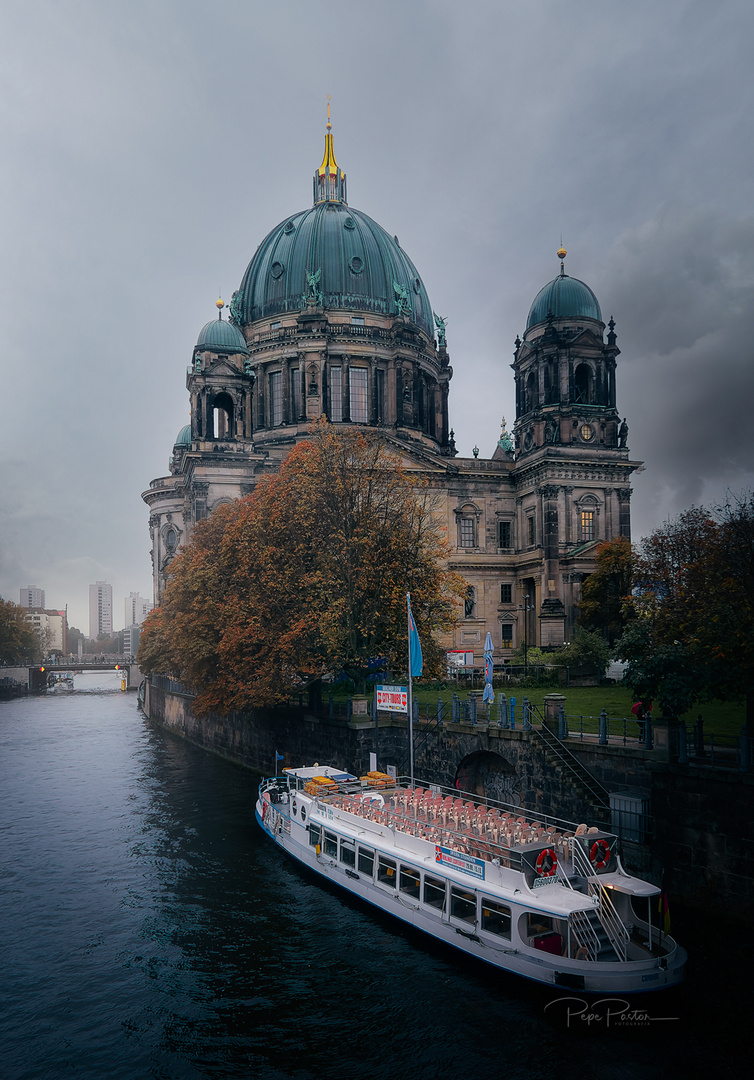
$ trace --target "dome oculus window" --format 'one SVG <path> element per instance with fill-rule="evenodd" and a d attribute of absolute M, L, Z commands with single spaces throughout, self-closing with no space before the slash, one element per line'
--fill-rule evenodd
<path fill-rule="evenodd" d="M 281 262 L 277 261 L 272 264 L 270 273 L 273 279 L 277 280 L 281 278 L 285 272 L 285 265 Z"/>
<path fill-rule="evenodd" d="M 344 222 L 344 226 L 346 229 L 353 230 L 355 227 L 355 223 L 353 217 L 347 217 Z"/>
<path fill-rule="evenodd" d="M 353 274 L 358 275 L 362 273 L 364 264 L 362 259 L 358 256 L 354 256 L 349 262 L 349 269 Z"/>
<path fill-rule="evenodd" d="M 292 221 L 289 220 L 284 227 L 284 234 L 289 235 L 295 231 L 295 226 Z"/>
<path fill-rule="evenodd" d="M 419 279 L 415 278 L 413 282 L 413 289 L 416 294 L 419 294 L 421 289 L 421 283 Z"/>

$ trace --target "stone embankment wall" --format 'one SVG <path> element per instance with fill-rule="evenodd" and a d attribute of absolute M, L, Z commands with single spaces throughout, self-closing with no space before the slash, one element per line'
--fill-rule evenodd
<path fill-rule="evenodd" d="M 663 754 L 636 746 L 601 745 L 573 739 L 565 744 L 609 792 L 634 791 L 646 797 L 651 828 L 646 843 L 624 843 L 624 860 L 632 871 L 659 883 L 662 868 L 665 873 L 664 883 L 673 897 L 706 910 L 754 917 L 754 777 L 744 772 L 673 763 Z M 378 729 L 368 717 L 322 719 L 297 708 L 255 712 L 254 716 L 194 717 L 189 696 L 164 691 L 147 684 L 145 710 L 151 718 L 195 744 L 268 776 L 274 771 L 276 751 L 285 755 L 279 767 L 318 763 L 338 765 L 359 776 L 370 770 L 370 754 L 375 752 L 380 769 L 394 764 L 401 775 L 408 772 L 406 719 L 381 718 Z M 591 818 L 587 797 L 544 752 L 538 733 L 467 724 L 446 724 L 426 734 L 421 724 L 415 733 L 415 775 L 426 781 L 453 786 L 459 777 L 464 790 L 484 790 L 493 797 L 573 821 Z"/>

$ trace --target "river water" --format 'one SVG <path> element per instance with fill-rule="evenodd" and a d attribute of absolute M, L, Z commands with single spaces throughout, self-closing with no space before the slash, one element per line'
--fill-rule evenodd
<path fill-rule="evenodd" d="M 680 991 L 630 1004 L 574 1001 L 487 970 L 381 918 L 311 879 L 278 851 L 253 822 L 256 776 L 165 733 L 139 713 L 134 694 L 121 694 L 115 675 L 76 675 L 76 691 L 0 703 L 0 1080 L 231 1078 L 459 1078 L 666 1078 L 669 1069 L 700 1078 L 749 1063 L 743 1035 L 748 1021 L 746 942 L 728 950 L 723 929 L 702 933 L 695 923 L 673 928 L 691 953 L 689 983 Z"/>

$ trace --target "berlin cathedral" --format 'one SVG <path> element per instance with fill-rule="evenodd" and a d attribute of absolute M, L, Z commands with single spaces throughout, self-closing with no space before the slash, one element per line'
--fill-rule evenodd
<path fill-rule="evenodd" d="M 481 654 L 488 631 L 498 660 L 506 660 L 521 646 L 556 647 L 571 639 L 583 581 L 594 569 L 598 542 L 630 534 L 630 475 L 641 463 L 629 460 L 626 423 L 616 410 L 616 336 L 612 317 L 606 327 L 596 295 L 584 282 L 565 274 L 565 250 L 559 250 L 560 273 L 536 294 L 513 355 L 516 415 L 512 433 L 504 425 L 491 459 L 458 457 L 451 428 L 450 383 L 453 374 L 443 320 L 434 314 L 421 276 L 395 237 L 347 202 L 346 175 L 336 163 L 331 126 L 328 121 L 323 161 L 313 176 L 313 205 L 284 219 L 262 240 L 228 306 L 217 301 L 218 314 L 200 330 L 186 377 L 191 420 L 177 435 L 167 476 L 153 480 L 143 497 L 149 508 L 155 602 L 159 603 L 170 561 L 190 537 L 194 524 L 220 505 L 251 493 L 259 477 L 274 471 L 315 420 L 377 428 L 392 451 L 433 490 L 451 543 L 450 565 L 468 582 L 464 608 L 448 648 Z"/>

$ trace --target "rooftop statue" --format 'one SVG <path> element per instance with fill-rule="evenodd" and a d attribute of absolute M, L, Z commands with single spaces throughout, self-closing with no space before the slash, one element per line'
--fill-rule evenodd
<path fill-rule="evenodd" d="M 313 273 L 307 270 L 306 273 L 306 291 L 303 297 L 303 306 L 313 306 L 318 307 L 322 306 L 323 297 L 321 292 L 318 287 L 321 276 L 321 267 Z"/>
<path fill-rule="evenodd" d="M 411 303 L 408 294 L 407 289 L 393 280 L 393 287 L 395 295 L 398 315 L 406 315 L 411 316 L 413 313 Z"/>
<path fill-rule="evenodd" d="M 504 451 L 512 453 L 514 449 L 513 442 L 511 436 L 506 429 L 506 420 L 503 416 L 501 426 L 501 433 L 498 442 L 499 447 Z"/>

